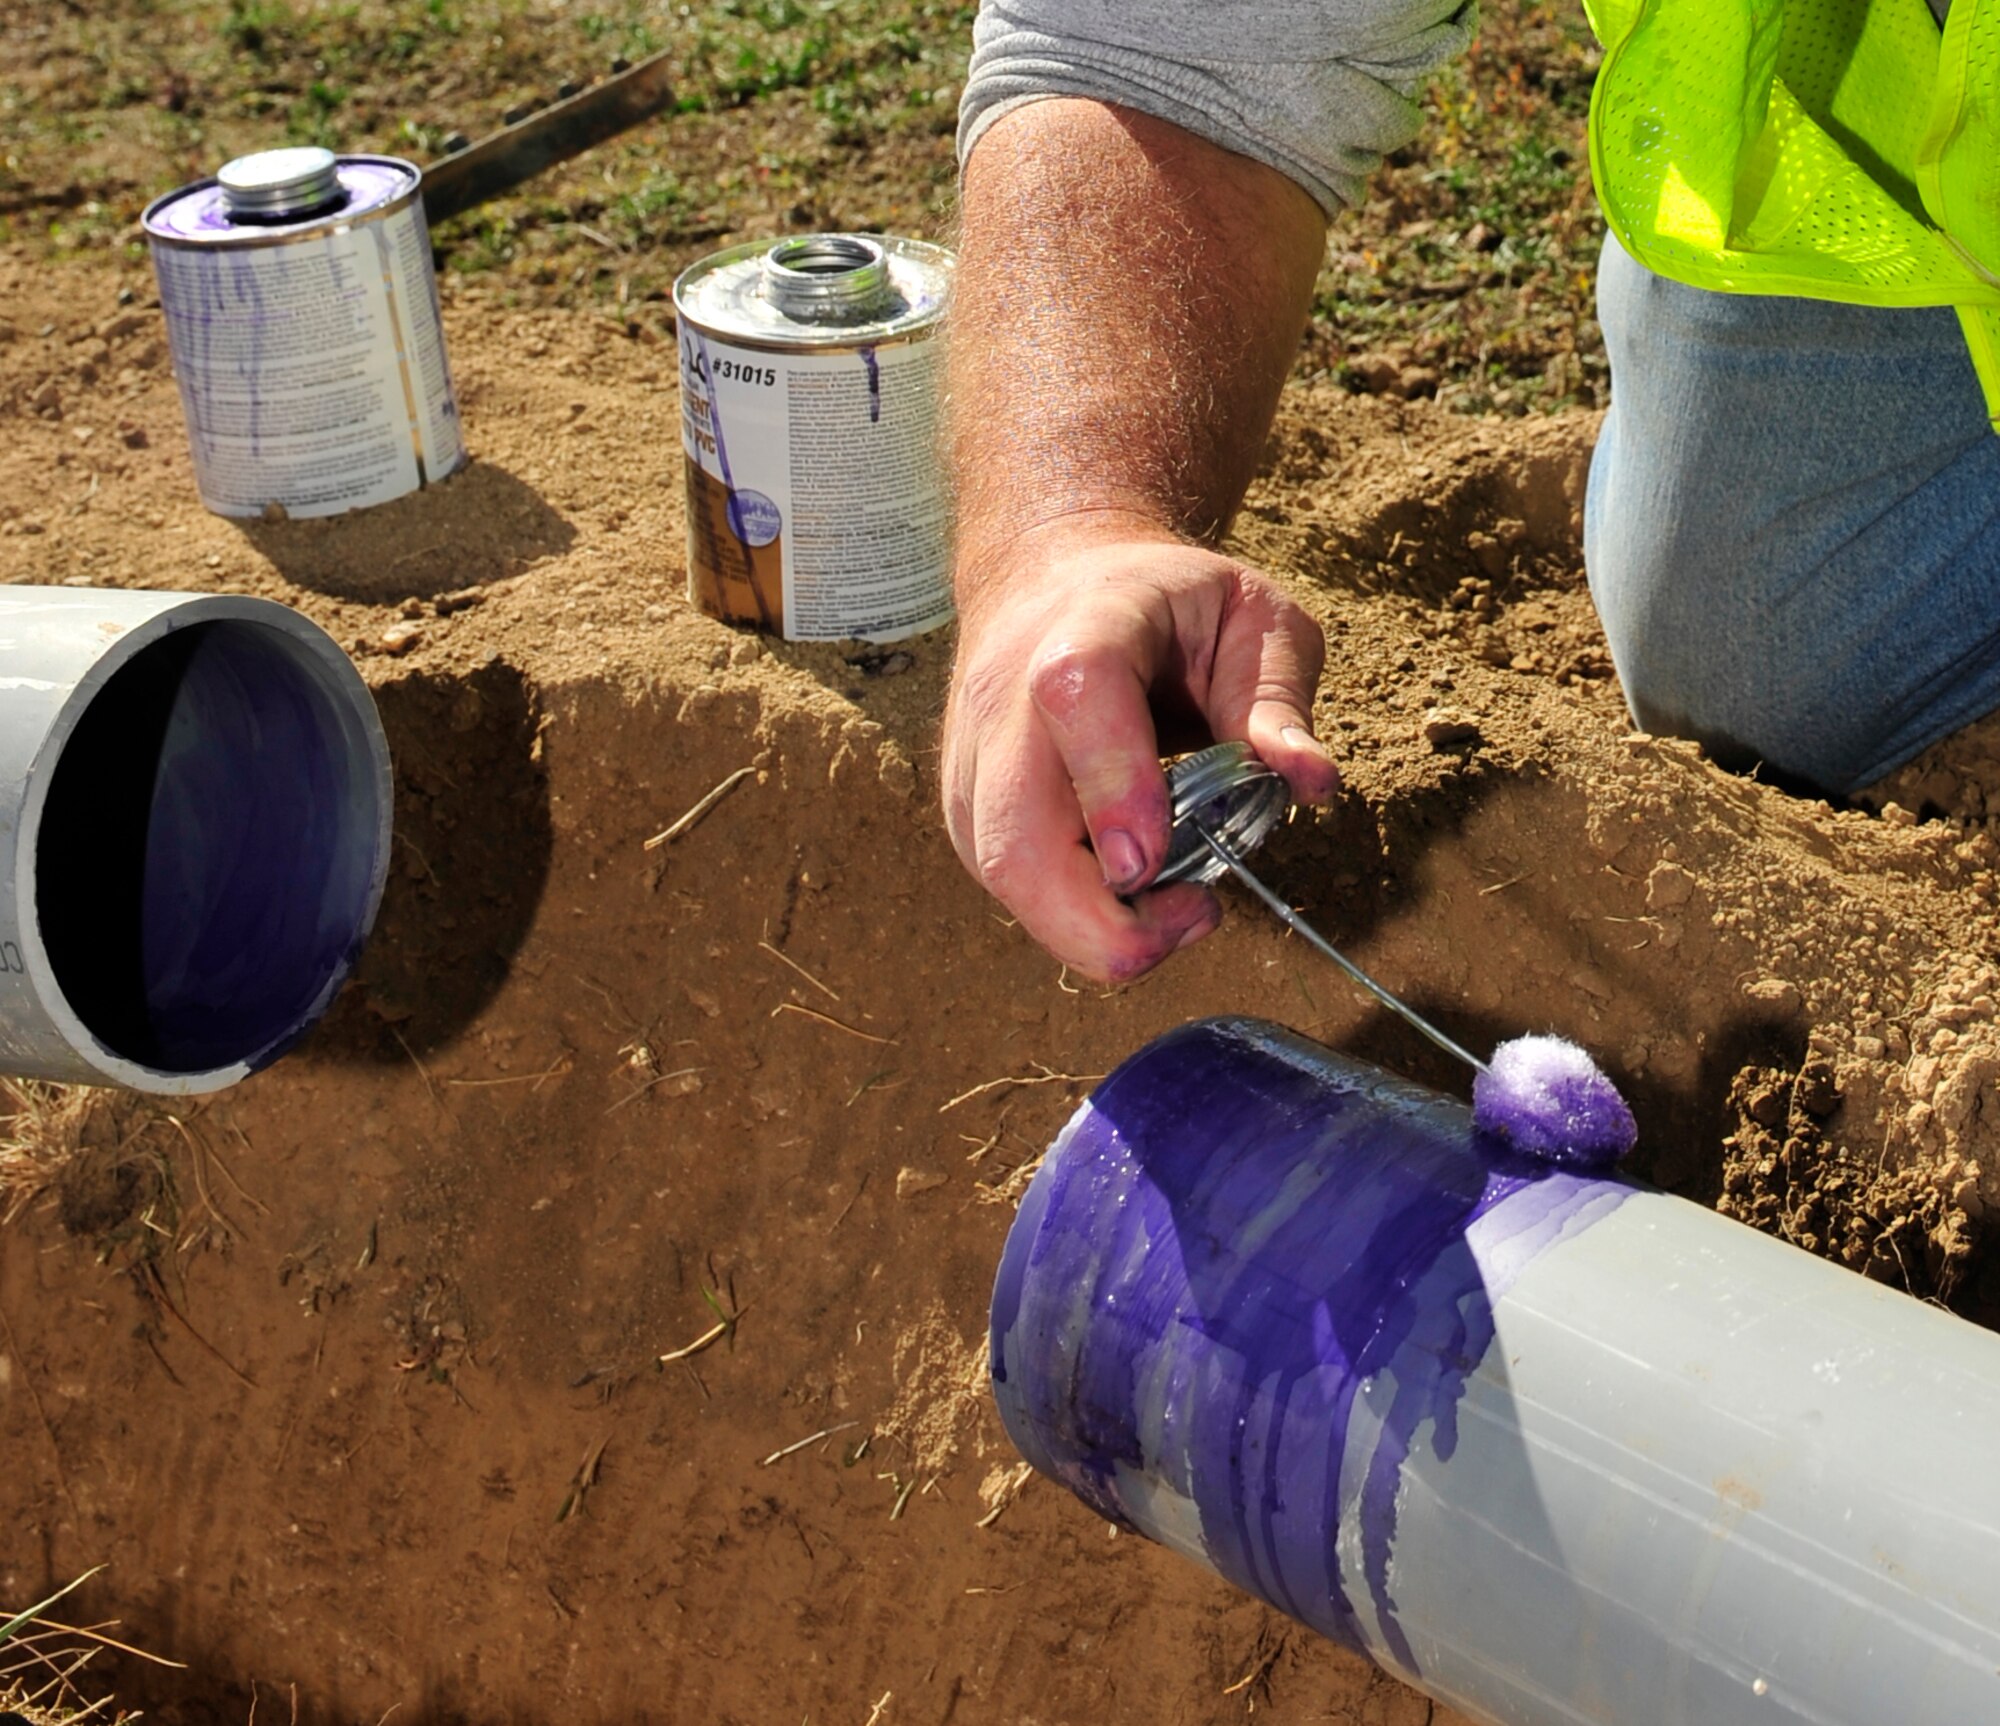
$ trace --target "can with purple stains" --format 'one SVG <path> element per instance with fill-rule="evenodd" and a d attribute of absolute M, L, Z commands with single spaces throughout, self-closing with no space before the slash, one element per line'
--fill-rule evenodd
<path fill-rule="evenodd" d="M 143 213 L 202 501 L 226 516 L 324 516 L 387 501 L 453 473 L 466 459 L 445 351 L 418 167 L 396 158 L 287 147 L 237 158 L 211 178 L 157 198 Z"/>
<path fill-rule="evenodd" d="M 746 244 L 711 256 L 686 270 L 675 283 L 687 496 L 689 597 L 708 615 L 796 640 L 897 640 L 937 627 L 953 616 L 949 568 L 949 518 L 937 435 L 941 354 L 937 336 L 955 262 L 947 249 L 883 235 L 819 234 Z"/>

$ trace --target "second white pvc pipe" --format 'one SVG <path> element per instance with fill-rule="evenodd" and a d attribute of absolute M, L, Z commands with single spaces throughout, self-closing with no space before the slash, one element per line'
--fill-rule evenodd
<path fill-rule="evenodd" d="M 388 748 L 370 692 L 347 657 L 317 625 L 281 604 L 240 596 L 0 587 L 0 1072 L 177 1094 L 216 1090 L 273 1061 L 319 1018 L 352 968 L 381 899 L 389 858 L 393 791 Z"/>

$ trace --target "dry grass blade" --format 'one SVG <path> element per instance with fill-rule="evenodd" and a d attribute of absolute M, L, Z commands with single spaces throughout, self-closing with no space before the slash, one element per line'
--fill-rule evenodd
<path fill-rule="evenodd" d="M 573 1061 L 565 1055 L 540 1072 L 481 1078 L 448 1078 L 443 1081 L 446 1086 L 458 1088 L 492 1088 L 528 1083 L 537 1089 L 549 1081 L 567 1076 L 573 1069 Z"/>
<path fill-rule="evenodd" d="M 220 1208 L 209 1186 L 206 1171 L 206 1143 L 177 1116 L 168 1115 L 164 1118 L 179 1133 L 189 1152 L 189 1166 L 192 1172 L 197 1195 L 211 1220 L 220 1231 L 226 1244 L 241 1239 L 241 1232 Z M 184 1248 L 192 1245 L 198 1228 L 192 1218 L 184 1218 L 180 1245 Z"/>
<path fill-rule="evenodd" d="M 855 1192 L 832 1222 L 827 1231 L 829 1235 L 836 1231 L 863 1194 L 873 1171 L 865 1170 Z"/>
<path fill-rule="evenodd" d="M 650 852 L 670 843 L 691 829 L 744 779 L 754 773 L 754 767 L 747 766 L 734 772 L 713 788 L 685 813 L 660 832 L 644 841 L 643 849 Z"/>
<path fill-rule="evenodd" d="M 387 1028 L 417 1071 L 432 1103 L 443 1112 L 444 1106 L 443 1101 L 428 1069 L 398 1028 L 392 1024 Z"/>
<path fill-rule="evenodd" d="M 130 1267 L 130 1274 L 141 1293 L 184 1329 L 201 1348 L 244 1386 L 250 1389 L 257 1388 L 256 1381 L 232 1362 L 191 1322 L 170 1297 L 156 1263 L 148 1258 Z"/>
<path fill-rule="evenodd" d="M 1043 1155 L 1037 1154 L 1012 1167 L 997 1181 L 980 1183 L 975 1186 L 973 1196 L 975 1202 L 985 1204 L 1017 1204 L 1043 1162 Z"/>
<path fill-rule="evenodd" d="M 582 1512 L 587 1493 L 598 1481 L 602 1458 L 611 1434 L 608 1432 L 594 1443 L 586 1453 L 556 1514 L 555 1521 L 561 1523 Z"/>
<path fill-rule="evenodd" d="M 810 985 L 838 1004 L 841 998 L 838 993 L 780 950 L 767 941 L 759 940 L 756 946 L 792 970 Z"/>
<path fill-rule="evenodd" d="M 775 1017 L 784 1012 L 789 1012 L 807 1017 L 841 1031 L 849 1035 L 876 1045 L 895 1046 L 897 1040 L 864 1031 L 812 1008 L 790 1002 L 784 1002 L 772 1010 L 770 1017 Z"/>
<path fill-rule="evenodd" d="M 980 1084 L 954 1097 L 939 1107 L 939 1114 L 947 1112 L 965 1102 L 998 1089 L 1036 1086 L 1051 1083 L 1094 1083 L 1107 1076 L 1101 1073 L 1085 1075 L 1056 1072 L 1038 1062 L 1030 1063 L 1039 1070 L 1031 1075 L 1009 1075 Z"/>
<path fill-rule="evenodd" d="M 718 1316 L 718 1323 L 689 1344 L 656 1357 L 662 1365 L 686 1360 L 706 1350 L 726 1337 L 732 1337 L 737 1325 L 748 1310 L 747 1306 L 725 1311 L 716 1295 L 704 1287 L 701 1291 L 704 1300 Z M 735 1296 L 731 1287 L 731 1299 Z"/>
<path fill-rule="evenodd" d="M 1261 1634 L 1257 1646 L 1253 1651 L 1251 1665 L 1241 1678 L 1223 1689 L 1222 1694 L 1228 1696 L 1240 1694 L 1268 1684 L 1270 1676 L 1278 1661 L 1285 1651 L 1287 1639 L 1282 1633 L 1268 1640 Z"/>
<path fill-rule="evenodd" d="M 187 1670 L 186 1664 L 150 1652 L 119 1640 L 103 1633 L 105 1625 L 85 1626 L 71 1626 L 52 1619 L 45 1618 L 38 1621 L 57 1633 L 81 1637 L 156 1665 L 176 1670 Z M 114 1625 L 120 1621 L 110 1620 L 105 1623 Z"/>
<path fill-rule="evenodd" d="M 236 1193 L 261 1216 L 270 1216 L 269 1208 L 243 1187 L 228 1165 L 216 1150 L 214 1144 L 204 1137 L 203 1143 L 208 1157 L 222 1174 Z"/>
<path fill-rule="evenodd" d="M 658 1359 L 662 1365 L 688 1359 L 704 1351 L 729 1333 L 731 1326 L 727 1321 L 717 1324 L 690 1343 L 680 1348 L 661 1354 Z"/>
<path fill-rule="evenodd" d="M 858 1420 L 848 1420 L 822 1430 L 775 1451 L 761 1460 L 760 1466 L 767 1467 L 812 1445 L 826 1440 L 835 1434 L 852 1428 L 860 1424 Z"/>
<path fill-rule="evenodd" d="M 673 1080 L 683 1079 L 703 1071 L 697 1067 L 686 1067 L 656 1075 L 614 1102 L 602 1112 L 606 1115 L 613 1113 L 646 1095 L 658 1086 Z"/>

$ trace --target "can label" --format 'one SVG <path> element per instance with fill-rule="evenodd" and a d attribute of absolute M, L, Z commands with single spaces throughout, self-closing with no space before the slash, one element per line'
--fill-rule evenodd
<path fill-rule="evenodd" d="M 679 335 L 689 531 L 689 593 L 695 606 L 725 621 L 749 623 L 792 640 L 895 640 L 935 628 L 950 618 L 949 525 L 937 451 L 940 347 L 927 336 L 856 347 L 785 353 L 737 346 L 704 333 L 683 317 Z"/>
<path fill-rule="evenodd" d="M 396 210 L 273 245 L 153 246 L 153 258 L 202 500 L 211 511 L 253 517 L 275 501 L 293 516 L 323 516 L 396 498 L 458 469 L 466 456 L 445 356 L 428 232 L 418 200 Z"/>

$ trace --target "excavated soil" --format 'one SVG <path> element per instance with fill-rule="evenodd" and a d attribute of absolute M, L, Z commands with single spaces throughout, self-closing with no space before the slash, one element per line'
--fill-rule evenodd
<path fill-rule="evenodd" d="M 86 1609 L 187 1668 L 116 1667 L 120 1697 L 161 1722 L 796 1722 L 1306 1722 L 1415 1726 L 1444 1712 L 1170 1555 L 1117 1533 L 1016 1467 L 981 1385 L 989 1277 L 1026 1173 L 1090 1081 L 1152 1035 L 1200 1013 L 1258 1013 L 1451 1090 L 1459 1075 L 1243 903 L 1219 935 L 1139 985 L 1108 994 L 1067 979 L 961 875 L 935 815 L 935 739 L 949 635 L 885 651 L 775 645 L 713 624 L 685 603 L 673 357 L 642 329 L 449 294 L 446 325 L 475 462 L 447 485 L 345 521 L 232 525 L 198 507 L 149 281 L 94 264 L 51 273 L 0 252 L 0 580 L 253 591 L 299 606 L 354 650 L 378 697 L 397 757 L 397 860 L 375 942 L 327 1024 L 278 1068 L 171 1119 L 131 1099 L 34 1100 L 77 1151 L 0 1234 L 0 1600 L 23 1602 L 98 1562 Z M 1650 1178 L 1983 1322 L 2000 1304 L 1980 1219 L 2000 1198 L 2000 978 L 1995 911 L 2000 732 L 1968 733 L 1847 812 L 1718 771 L 1690 745 L 1632 734 L 1579 575 L 1577 517 L 1593 419 L 1484 424 L 1413 403 L 1296 391 L 1236 537 L 1329 624 L 1334 645 L 1321 714 L 1350 791 L 1268 846 L 1270 877 L 1364 964 L 1473 1046 L 1552 1028 L 1595 1050 L 1636 1107 Z M 644 845 L 737 769 L 750 771 L 682 838 Z"/>

